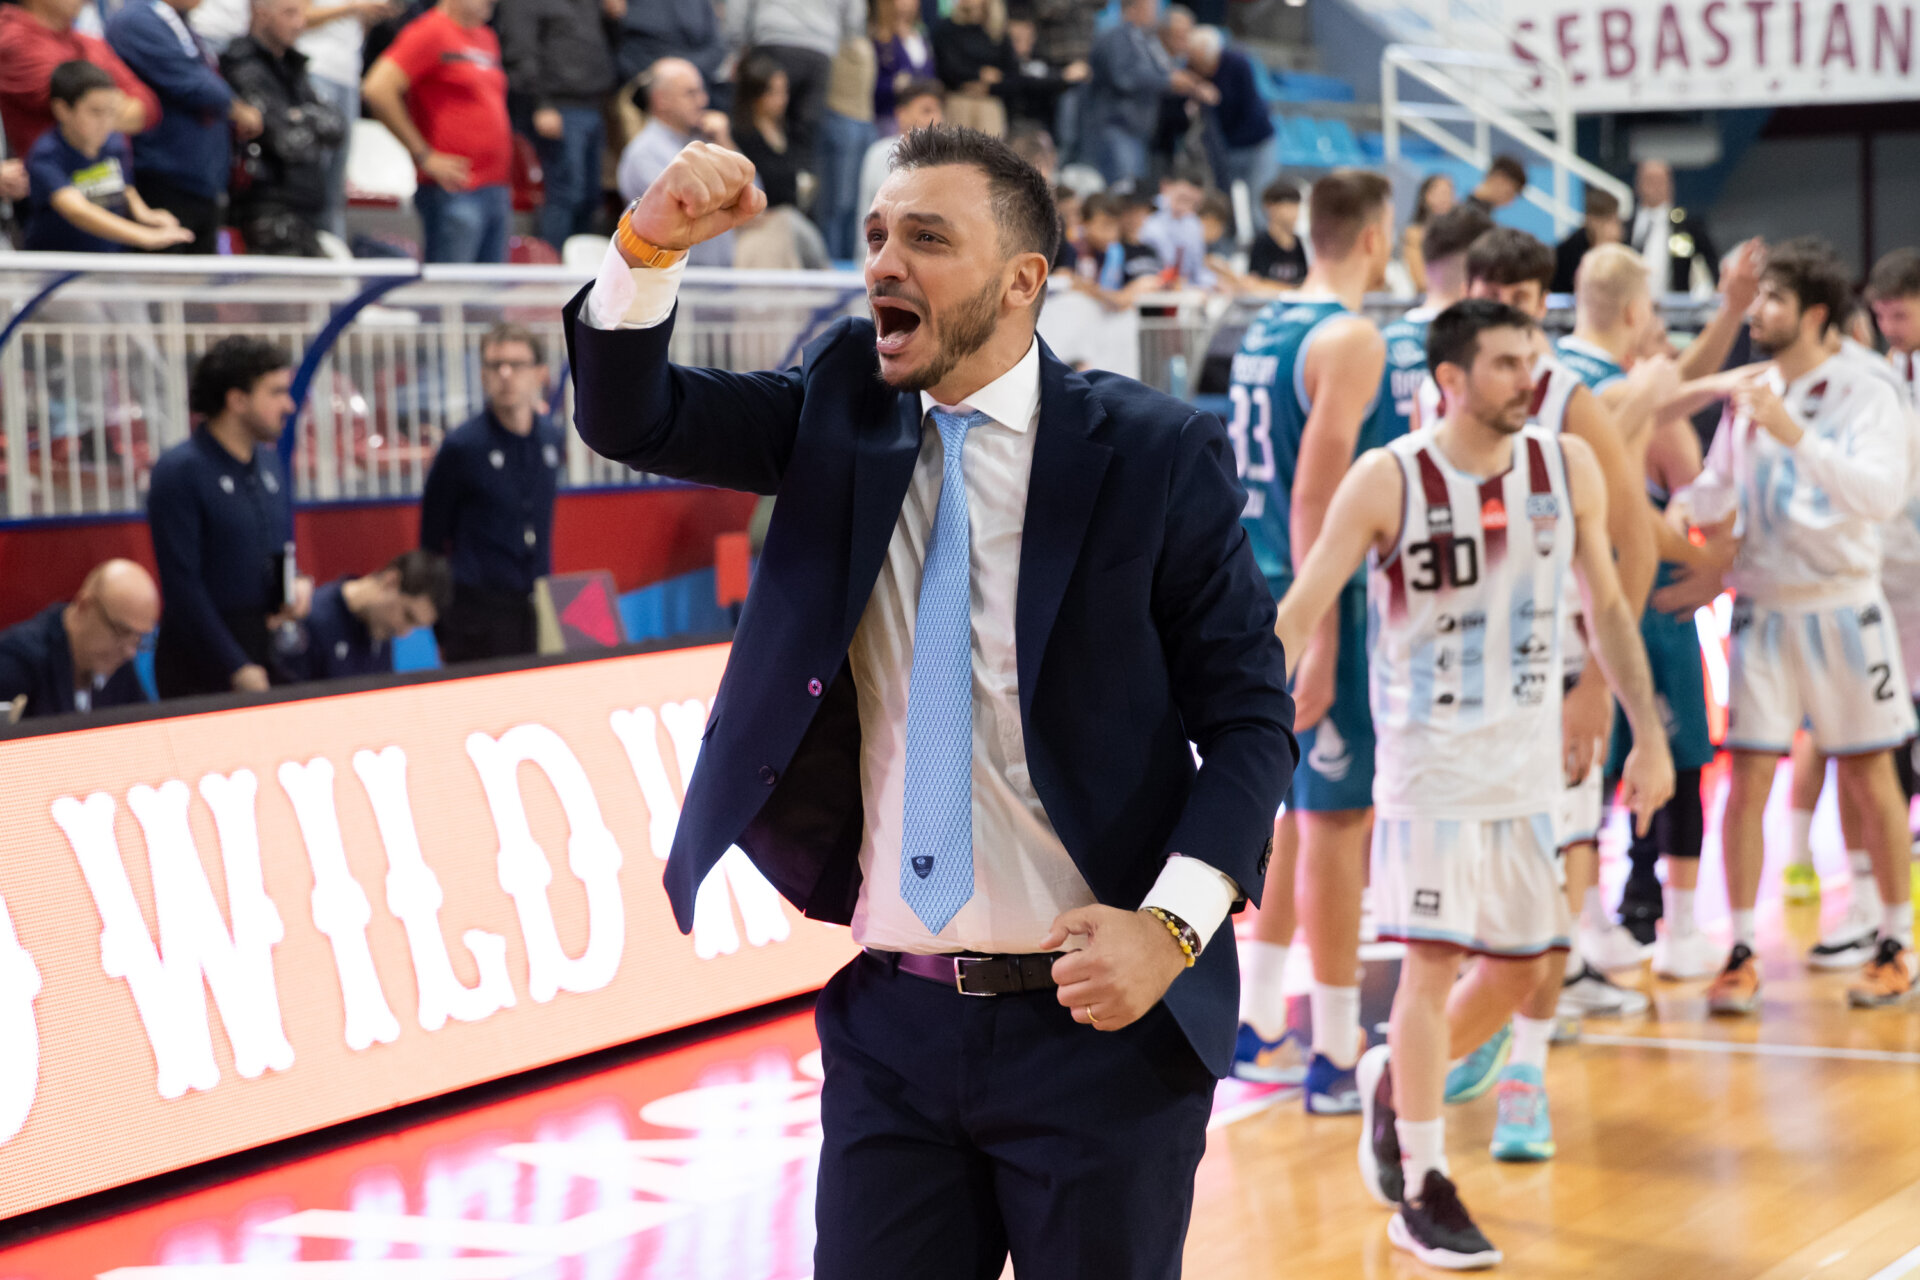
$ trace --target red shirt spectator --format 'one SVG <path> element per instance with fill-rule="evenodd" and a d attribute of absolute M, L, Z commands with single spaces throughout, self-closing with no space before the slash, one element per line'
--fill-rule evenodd
<path fill-rule="evenodd" d="M 487 25 L 462 26 L 438 6 L 405 27 L 382 56 L 407 76 L 406 110 L 432 151 L 462 157 L 470 161 L 470 188 L 508 183 L 511 151 L 506 78 L 495 33 Z"/>
<path fill-rule="evenodd" d="M 0 117 L 4 117 L 7 148 L 14 156 L 25 156 L 36 140 L 54 125 L 49 94 L 52 71 L 63 62 L 78 60 L 90 61 L 108 72 L 126 97 L 119 131 L 130 135 L 152 127 L 160 120 L 161 107 L 153 91 L 138 79 L 103 40 L 71 30 L 85 0 L 28 0 L 24 3 L 0 5 L 0 86 Z"/>

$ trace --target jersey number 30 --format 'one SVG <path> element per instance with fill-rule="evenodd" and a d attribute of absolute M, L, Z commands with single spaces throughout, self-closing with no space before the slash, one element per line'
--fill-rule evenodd
<path fill-rule="evenodd" d="M 1430 591 L 1439 589 L 1443 584 L 1451 589 L 1475 586 L 1479 576 L 1479 556 L 1477 543 L 1471 538 L 1453 537 L 1442 539 L 1430 539 L 1408 545 L 1405 550 L 1415 572 L 1408 584 L 1412 590 Z"/>
<path fill-rule="evenodd" d="M 1263 483 L 1273 480 L 1277 474 L 1271 438 L 1272 409 L 1269 389 L 1264 386 L 1249 386 L 1234 384 L 1229 392 L 1234 414 L 1228 428 L 1235 453 L 1238 475 L 1244 480 Z M 1258 461 L 1252 456 L 1257 448 Z"/>

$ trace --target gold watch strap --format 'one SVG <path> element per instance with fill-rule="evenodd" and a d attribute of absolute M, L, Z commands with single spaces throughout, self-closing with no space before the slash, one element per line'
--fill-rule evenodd
<path fill-rule="evenodd" d="M 687 249 L 667 249 L 654 245 L 637 234 L 631 228 L 629 218 L 634 206 L 630 205 L 620 219 L 616 229 L 615 238 L 624 255 L 636 266 L 653 269 L 659 269 L 671 266 L 686 256 Z"/>

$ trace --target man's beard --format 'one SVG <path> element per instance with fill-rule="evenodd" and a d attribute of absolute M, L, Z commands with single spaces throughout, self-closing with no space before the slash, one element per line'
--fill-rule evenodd
<path fill-rule="evenodd" d="M 891 378 L 882 370 L 877 370 L 877 377 L 895 390 L 907 392 L 925 391 L 940 384 L 959 363 L 983 347 L 996 331 L 1002 286 L 997 279 L 990 281 L 975 295 L 958 306 L 950 319 L 942 319 L 936 332 L 939 348 L 929 363 L 919 371 L 908 371 Z M 931 316 L 923 324 L 932 325 Z"/>
<path fill-rule="evenodd" d="M 1791 344 L 1795 335 L 1769 335 L 1749 326 L 1749 341 L 1754 350 L 1759 354 L 1769 358 L 1777 356 L 1780 351 Z"/>

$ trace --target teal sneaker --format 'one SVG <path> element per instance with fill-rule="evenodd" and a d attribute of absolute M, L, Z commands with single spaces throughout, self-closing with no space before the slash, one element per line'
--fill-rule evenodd
<path fill-rule="evenodd" d="M 1497 1093 L 1498 1117 L 1490 1147 L 1492 1156 L 1497 1160 L 1512 1162 L 1533 1162 L 1551 1159 L 1556 1152 L 1546 1094 L 1540 1071 L 1528 1065 L 1508 1065 L 1500 1074 Z"/>
<path fill-rule="evenodd" d="M 1445 1100 L 1447 1104 L 1464 1103 L 1480 1097 L 1492 1087 L 1509 1057 L 1513 1038 L 1510 1023 L 1502 1025 L 1495 1034 L 1449 1071 L 1446 1081 Z"/>

